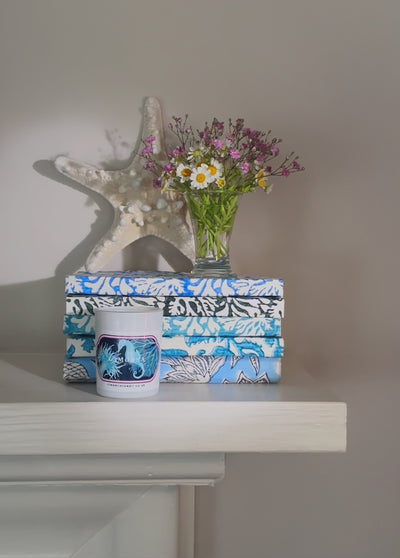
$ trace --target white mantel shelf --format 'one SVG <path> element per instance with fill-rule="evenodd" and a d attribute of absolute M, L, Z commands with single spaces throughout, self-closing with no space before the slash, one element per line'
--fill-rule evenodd
<path fill-rule="evenodd" d="M 131 400 L 116 400 L 97 396 L 94 384 L 65 384 L 61 377 L 63 356 L 59 354 L 2 354 L 0 358 L 0 455 L 75 455 L 184 454 L 197 454 L 239 452 L 343 452 L 346 447 L 346 404 L 337 400 L 333 395 L 317 386 L 316 382 L 297 365 L 283 359 L 283 380 L 277 385 L 235 385 L 161 384 L 159 394 L 151 398 Z"/>
<path fill-rule="evenodd" d="M 159 395 L 148 399 L 126 400 L 105 399 L 97 395 L 94 384 L 65 384 L 62 379 L 63 354 L 2 354 L 0 362 L 0 558 L 15 556 L 22 558 L 57 556 L 64 558 L 126 558 L 133 555 L 145 558 L 194 558 L 195 524 L 195 486 L 212 485 L 224 478 L 226 452 L 343 452 L 346 446 L 346 405 L 317 385 L 316 381 L 284 357 L 282 383 L 275 385 L 233 385 L 161 384 Z"/>

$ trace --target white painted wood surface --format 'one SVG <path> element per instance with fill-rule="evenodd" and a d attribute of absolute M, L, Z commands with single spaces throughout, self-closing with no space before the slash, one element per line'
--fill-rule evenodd
<path fill-rule="evenodd" d="M 143 558 L 194 558 L 194 485 L 214 484 L 224 476 L 224 452 L 319 451 L 344 451 L 346 444 L 346 405 L 316 386 L 312 378 L 295 365 L 284 366 L 284 379 L 280 385 L 162 385 L 158 396 L 148 399 L 126 401 L 106 399 L 97 396 L 94 385 L 66 385 L 61 378 L 63 355 L 7 355 L 0 356 L 0 558 L 127 558 L 134 555 Z"/>
<path fill-rule="evenodd" d="M 0 558 L 130 558 L 136 556 L 143 558 L 190 558 L 190 554 L 179 555 L 179 487 L 157 487 L 144 485 L 140 487 L 96 486 L 0 486 Z"/>
<path fill-rule="evenodd" d="M 3 355 L 0 364 L 0 455 L 103 454 L 249 452 L 291 451 L 300 452 L 344 451 L 346 446 L 346 405 L 327 392 L 318 388 L 309 376 L 294 364 L 283 365 L 283 381 L 276 385 L 227 385 L 163 384 L 158 395 L 152 398 L 128 401 L 105 399 L 96 394 L 94 385 L 65 385 L 61 378 L 62 355 Z"/>

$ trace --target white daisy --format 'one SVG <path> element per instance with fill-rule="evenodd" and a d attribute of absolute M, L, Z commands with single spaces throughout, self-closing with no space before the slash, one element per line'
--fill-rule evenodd
<path fill-rule="evenodd" d="M 203 189 L 207 187 L 209 183 L 213 182 L 213 178 L 212 178 L 208 169 L 208 165 L 202 164 L 193 169 L 190 179 L 191 179 L 191 189 Z"/>
<path fill-rule="evenodd" d="M 189 149 L 187 157 L 189 161 L 195 161 L 201 159 L 203 152 L 203 150 L 199 147 L 195 147 L 197 148 L 191 148 Z"/>
<path fill-rule="evenodd" d="M 209 172 L 213 180 L 213 182 L 218 182 L 222 175 L 223 169 L 222 164 L 218 161 L 216 159 L 212 159 L 208 167 Z"/>
<path fill-rule="evenodd" d="M 179 178 L 183 181 L 184 181 L 188 180 L 191 176 L 192 172 L 192 169 L 186 165 L 182 163 L 178 165 L 176 173 Z"/>

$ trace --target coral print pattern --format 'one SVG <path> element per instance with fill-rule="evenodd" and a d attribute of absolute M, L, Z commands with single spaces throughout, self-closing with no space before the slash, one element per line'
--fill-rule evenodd
<path fill-rule="evenodd" d="M 160 381 L 172 383 L 251 383 L 255 384 L 276 383 L 281 379 L 281 358 L 246 357 L 242 358 L 233 356 L 227 357 L 193 356 L 187 357 L 162 357 L 160 368 Z M 63 379 L 68 382 L 94 382 L 96 374 L 95 369 L 95 359 L 91 357 L 65 359 L 63 369 Z"/>
<path fill-rule="evenodd" d="M 147 272 L 136 271 L 132 272 L 101 272 L 95 275 L 81 274 L 66 277 L 66 294 L 113 295 L 144 296 L 208 296 L 212 297 L 223 296 L 249 296 L 254 297 L 283 296 L 283 281 L 279 279 L 233 278 L 210 278 L 196 279 L 187 274 L 183 274 L 159 272 Z"/>
<path fill-rule="evenodd" d="M 255 317 L 264 316 L 270 318 L 284 318 L 284 299 L 280 297 L 215 297 L 129 297 L 117 295 L 109 296 L 97 295 L 91 296 L 79 295 L 66 297 L 66 313 L 72 315 L 94 315 L 95 308 L 114 307 L 134 307 L 138 308 L 151 306 L 162 308 L 164 316 L 218 317 Z"/>

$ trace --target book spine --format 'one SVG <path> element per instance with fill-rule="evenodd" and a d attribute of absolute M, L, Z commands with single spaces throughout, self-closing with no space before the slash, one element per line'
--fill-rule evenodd
<path fill-rule="evenodd" d="M 66 314 L 81 315 L 94 314 L 95 308 L 120 307 L 144 308 L 151 306 L 163 309 L 164 316 L 207 317 L 211 316 L 224 317 L 253 317 L 284 318 L 284 299 L 280 297 L 177 297 L 170 296 L 166 297 L 144 297 L 110 296 L 100 296 L 72 295 L 66 297 Z"/>
<path fill-rule="evenodd" d="M 274 318 L 224 317 L 163 317 L 163 336 L 169 337 L 182 336 L 231 336 L 229 337 L 243 336 L 280 337 L 281 333 L 281 320 Z M 69 335 L 95 335 L 95 317 L 91 315 L 64 315 L 63 333 Z"/>
<path fill-rule="evenodd" d="M 233 278 L 197 278 L 186 274 L 170 273 L 159 274 L 140 272 L 114 272 L 116 273 L 80 274 L 66 276 L 65 294 L 86 294 L 140 296 L 279 296 L 283 296 L 283 282 L 279 279 Z"/>
<path fill-rule="evenodd" d="M 178 336 L 174 337 L 161 337 L 161 353 L 163 357 L 170 356 L 170 357 L 195 356 L 205 355 L 210 356 L 248 356 L 271 357 L 283 357 L 284 343 L 283 338 L 253 337 L 191 337 Z M 67 357 L 91 357 L 95 356 L 95 340 L 94 336 L 67 336 L 66 341 L 66 351 Z"/>
<path fill-rule="evenodd" d="M 282 338 L 252 337 L 196 337 L 163 337 L 161 343 L 161 348 L 164 356 L 198 356 L 202 355 L 215 356 L 246 356 L 273 357 L 283 357 L 284 343 Z"/>
<path fill-rule="evenodd" d="M 274 383 L 279 382 L 281 375 L 281 358 L 245 357 L 221 357 L 196 356 L 192 357 L 162 357 L 160 368 L 160 381 L 167 383 L 212 383 L 216 384 L 231 383 Z M 65 359 L 63 367 L 63 377 L 66 382 L 95 382 L 96 376 L 95 359 L 90 357 L 76 358 Z"/>

